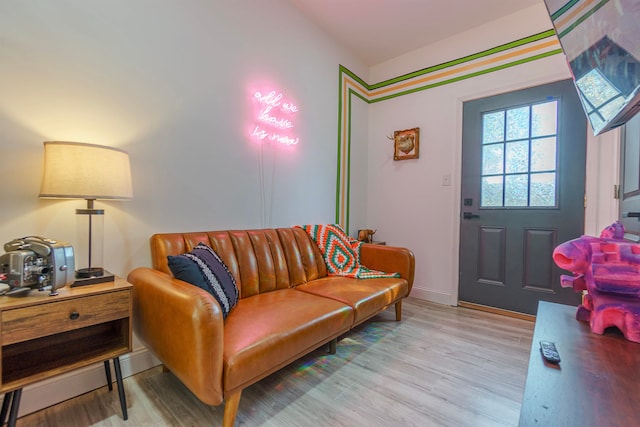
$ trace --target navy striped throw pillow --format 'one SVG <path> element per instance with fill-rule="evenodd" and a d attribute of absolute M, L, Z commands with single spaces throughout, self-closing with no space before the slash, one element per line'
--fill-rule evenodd
<path fill-rule="evenodd" d="M 235 281 L 227 267 L 212 248 L 203 243 L 199 243 L 191 252 L 182 254 L 177 256 L 168 256 L 168 264 L 175 278 L 179 279 L 201 288 L 211 293 L 218 302 L 222 310 L 225 319 L 237 303 L 239 295 L 238 289 Z"/>

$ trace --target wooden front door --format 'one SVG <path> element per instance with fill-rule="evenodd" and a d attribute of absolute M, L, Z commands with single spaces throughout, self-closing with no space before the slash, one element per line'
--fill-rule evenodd
<path fill-rule="evenodd" d="M 541 86 L 467 102 L 463 106 L 463 148 L 459 298 L 463 301 L 534 315 L 539 300 L 577 305 L 581 297 L 571 289 L 561 288 L 559 279 L 560 271 L 552 261 L 552 251 L 560 243 L 580 236 L 584 229 L 584 192 L 586 149 L 586 119 L 571 79 Z"/>

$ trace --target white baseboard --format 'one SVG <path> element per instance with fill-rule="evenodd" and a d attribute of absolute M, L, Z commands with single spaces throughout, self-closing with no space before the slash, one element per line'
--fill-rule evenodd
<path fill-rule="evenodd" d="M 106 377 L 103 363 L 99 363 L 64 374 L 27 386 L 23 390 L 18 417 L 26 415 L 75 397 L 106 385 Z M 120 357 L 121 374 L 125 378 L 156 366 L 160 363 L 146 348 L 142 348 Z M 113 369 L 113 363 L 111 361 L 112 379 L 115 383 L 115 373 Z"/>
<path fill-rule="evenodd" d="M 422 288 L 418 288 L 414 286 L 411 291 L 410 296 L 416 298 L 433 302 L 445 305 L 456 306 L 457 304 L 457 300 L 456 296 L 449 294 L 431 290 Z"/>

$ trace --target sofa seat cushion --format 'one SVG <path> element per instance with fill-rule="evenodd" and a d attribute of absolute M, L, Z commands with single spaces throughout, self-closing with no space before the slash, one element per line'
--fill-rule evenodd
<path fill-rule="evenodd" d="M 326 342 L 349 330 L 353 323 L 353 308 L 343 303 L 290 289 L 282 289 L 251 296 L 240 300 L 225 322 L 223 360 L 225 392 L 232 391 L 254 382 L 277 370 Z"/>
<path fill-rule="evenodd" d="M 408 295 L 408 284 L 405 279 L 397 278 L 355 279 L 335 276 L 331 276 L 312 281 L 296 287 L 295 290 L 336 300 L 353 307 L 355 313 L 354 324 L 358 324 L 374 315 L 378 312 Z"/>

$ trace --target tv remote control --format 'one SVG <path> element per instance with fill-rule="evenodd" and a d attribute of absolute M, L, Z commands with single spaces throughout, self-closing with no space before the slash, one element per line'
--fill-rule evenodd
<path fill-rule="evenodd" d="M 540 341 L 540 349 L 543 356 L 546 360 L 552 363 L 559 363 L 561 360 L 558 352 L 554 343 L 547 341 Z"/>

